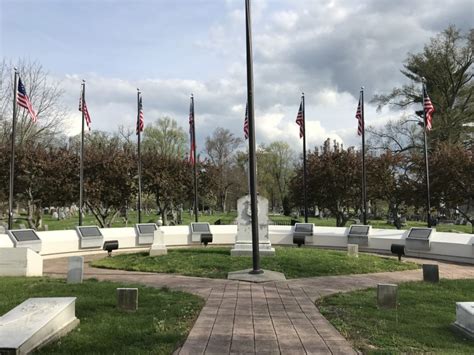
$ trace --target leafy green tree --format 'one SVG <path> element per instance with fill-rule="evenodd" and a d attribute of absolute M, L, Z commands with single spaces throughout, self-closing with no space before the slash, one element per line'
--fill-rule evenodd
<path fill-rule="evenodd" d="M 411 82 L 399 88 L 394 88 L 390 94 L 376 95 L 372 101 L 378 104 L 380 108 L 386 105 L 404 109 L 420 110 L 422 106 L 421 77 L 425 77 L 429 95 L 436 110 L 433 119 L 433 129 L 430 133 L 430 137 L 433 147 L 440 142 L 459 143 L 465 142 L 469 131 L 466 126 L 474 122 L 474 88 L 472 67 L 474 58 L 474 29 L 463 35 L 455 26 L 450 26 L 434 38 L 425 46 L 423 52 L 414 54 L 409 53 L 401 73 Z"/>
<path fill-rule="evenodd" d="M 162 117 L 151 124 L 146 126 L 144 131 L 142 145 L 143 151 L 152 152 L 163 159 L 183 158 L 187 150 L 187 136 L 183 128 L 178 126 L 177 121 L 169 117 Z"/>
<path fill-rule="evenodd" d="M 223 212 L 227 212 L 227 201 L 230 189 L 236 184 L 234 172 L 235 170 L 235 150 L 241 145 L 242 141 L 240 138 L 234 136 L 229 130 L 218 127 L 216 128 L 211 136 L 206 137 L 205 146 L 205 151 L 208 157 L 209 161 L 214 167 L 217 179 L 216 184 L 216 194 L 220 208 Z"/>

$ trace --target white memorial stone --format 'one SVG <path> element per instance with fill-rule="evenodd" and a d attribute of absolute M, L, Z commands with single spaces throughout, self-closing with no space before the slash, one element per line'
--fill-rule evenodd
<path fill-rule="evenodd" d="M 163 231 L 159 228 L 158 229 L 154 231 L 154 240 L 152 245 L 150 249 L 149 256 L 153 256 L 166 255 L 167 253 L 167 248 L 164 242 L 164 235 Z"/>
<path fill-rule="evenodd" d="M 455 328 L 461 330 L 464 334 L 468 336 L 474 340 L 474 302 L 456 302 L 456 320 L 454 324 Z"/>
<path fill-rule="evenodd" d="M 252 256 L 252 227 L 250 195 L 246 195 L 237 201 L 237 223 L 238 221 L 236 241 L 234 247 L 231 251 L 232 256 Z M 258 196 L 257 199 L 258 221 L 259 245 L 259 254 L 266 256 L 275 254 L 275 250 L 271 245 L 268 232 L 268 201 L 265 197 Z"/>
<path fill-rule="evenodd" d="M 82 283 L 83 279 L 83 273 L 84 257 L 82 256 L 72 256 L 68 258 L 68 266 L 67 283 L 69 284 Z"/>
<path fill-rule="evenodd" d="M 358 244 L 348 244 L 347 247 L 347 252 L 348 256 L 353 257 L 359 258 L 358 257 Z"/>
<path fill-rule="evenodd" d="M 4 248 L 0 248 L 0 276 L 43 276 L 43 257 L 29 248 L 10 248 L 6 247 Z"/>
<path fill-rule="evenodd" d="M 4 226 L 0 225 L 0 234 L 6 234 L 6 230 Z"/>
<path fill-rule="evenodd" d="M 57 298 L 31 298 L 25 301 L 1 317 L 0 318 L 0 353 L 26 354 L 31 352 L 37 348 L 57 339 L 75 328 L 79 322 L 75 315 L 75 297 L 61 297 Z"/>
<path fill-rule="evenodd" d="M 58 213 L 55 211 L 52 213 L 52 218 L 54 219 L 58 219 L 59 217 Z"/>

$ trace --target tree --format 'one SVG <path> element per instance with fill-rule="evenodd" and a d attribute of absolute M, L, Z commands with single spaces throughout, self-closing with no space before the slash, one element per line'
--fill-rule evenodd
<path fill-rule="evenodd" d="M 361 206 L 361 168 L 360 157 L 353 148 L 345 149 L 335 141 L 332 147 L 329 138 L 320 150 L 316 150 L 307 154 L 307 158 L 308 186 L 312 186 L 308 191 L 308 203 L 324 208 L 329 210 L 336 219 L 336 226 L 344 226 L 349 219 L 356 214 L 356 212 Z M 301 193 L 303 173 L 301 166 L 292 180 L 291 187 L 291 195 L 295 205 L 303 206 Z"/>
<path fill-rule="evenodd" d="M 211 163 L 216 170 L 216 174 L 218 178 L 217 183 L 217 196 L 221 210 L 226 213 L 227 199 L 230 188 L 234 185 L 235 181 L 232 176 L 233 165 L 235 161 L 235 150 L 241 145 L 242 141 L 240 138 L 234 136 L 229 130 L 218 127 L 214 131 L 212 135 L 207 137 L 205 143 L 205 151 Z"/>
<path fill-rule="evenodd" d="M 282 208 L 285 200 L 288 198 L 288 186 L 293 175 L 294 171 L 294 153 L 286 142 L 280 141 L 276 141 L 267 146 L 263 145 L 260 147 L 257 153 L 257 157 L 259 181 L 259 189 L 260 191 L 264 190 L 272 203 L 272 208 L 276 204 Z M 276 198 L 279 203 L 274 203 Z"/>
<path fill-rule="evenodd" d="M 428 92 L 436 110 L 433 119 L 433 129 L 430 133 L 430 140 L 435 147 L 439 142 L 461 143 L 465 141 L 468 130 L 465 126 L 474 122 L 474 90 L 472 65 L 474 58 L 474 29 L 470 30 L 468 34 L 462 34 L 455 26 L 450 26 L 429 42 L 421 53 L 413 54 L 409 53 L 401 73 L 410 80 L 409 84 L 404 85 L 400 88 L 395 88 L 388 95 L 375 95 L 372 101 L 378 104 L 380 108 L 386 105 L 399 108 L 412 108 L 413 104 L 417 104 L 416 109 L 421 109 L 422 98 L 421 94 L 421 77 L 426 78 Z"/>
<path fill-rule="evenodd" d="M 110 227 L 122 209 L 129 207 L 131 196 L 135 193 L 136 159 L 136 155 L 129 145 L 117 136 L 110 136 L 101 132 L 93 132 L 87 139 L 85 146 L 84 163 L 84 179 L 85 201 L 86 204 L 93 214 L 101 227 Z"/>
<path fill-rule="evenodd" d="M 63 130 L 63 122 L 66 116 L 66 111 L 64 107 L 61 103 L 61 98 L 64 92 L 58 81 L 55 81 L 50 78 L 47 71 L 38 63 L 25 60 L 20 60 L 16 65 L 20 73 L 21 77 L 38 118 L 38 122 L 34 124 L 25 109 L 19 108 L 17 111 L 17 121 L 16 138 L 17 147 L 34 142 L 40 142 L 50 144 Z M 10 141 L 11 133 L 13 101 L 13 65 L 8 63 L 4 59 L 0 64 L 0 141 L 5 142 Z"/>
<path fill-rule="evenodd" d="M 472 233 L 474 233 L 474 161 L 473 150 L 469 151 L 458 145 L 456 146 L 445 143 L 439 145 L 430 158 L 432 197 L 434 203 L 439 206 L 454 210 L 461 215 L 472 224 Z"/>
<path fill-rule="evenodd" d="M 186 151 L 187 137 L 182 127 L 179 127 L 176 121 L 169 117 L 162 117 L 151 124 L 146 126 L 143 135 L 143 151 L 151 152 L 163 159 L 183 158 Z"/>

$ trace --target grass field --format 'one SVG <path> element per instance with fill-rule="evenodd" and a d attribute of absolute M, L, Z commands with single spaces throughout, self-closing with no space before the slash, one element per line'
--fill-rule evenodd
<path fill-rule="evenodd" d="M 185 339 L 204 303 L 199 297 L 181 292 L 170 291 L 166 289 L 158 289 L 131 285 L 139 288 L 139 307 L 137 312 L 129 313 L 117 310 L 116 305 L 116 288 L 125 285 L 109 282 L 86 281 L 82 284 L 69 285 L 63 280 L 44 278 L 26 278 L 0 277 L 0 316 L 30 297 L 57 297 L 76 296 L 76 315 L 80 320 L 79 326 L 67 336 L 45 347 L 38 353 L 45 354 L 154 354 L 171 354 Z"/>
<path fill-rule="evenodd" d="M 364 353 L 385 354 L 405 353 L 414 354 L 428 353 L 445 354 L 474 354 L 474 341 L 468 340 L 452 331 L 449 325 L 455 321 L 455 302 L 471 301 L 474 294 L 474 280 L 441 280 L 439 284 L 435 284 L 419 282 L 407 283 L 398 286 L 398 310 L 385 310 L 376 308 L 376 290 L 372 289 L 329 296 L 318 301 L 317 305 L 322 313 L 344 336 L 352 341 L 354 345 Z"/>
<path fill-rule="evenodd" d="M 78 218 L 71 218 L 63 220 L 53 219 L 51 215 L 43 215 L 43 224 L 48 225 L 48 230 L 57 230 L 74 229 L 78 224 Z M 225 222 L 234 220 L 236 217 L 236 212 L 230 212 L 225 214 L 221 213 L 215 213 L 212 215 L 205 214 L 199 215 L 199 221 L 213 224 L 220 219 Z M 440 224 L 436 226 L 436 231 L 445 232 L 472 233 L 472 226 L 464 225 Z M 310 217 L 308 222 L 313 223 L 317 226 L 336 226 L 336 222 L 335 218 L 322 218 Z M 387 224 L 385 220 L 370 220 L 369 222 L 373 228 L 392 229 L 397 228 L 393 225 Z M 159 217 L 155 214 L 144 214 L 142 216 L 142 223 L 156 222 Z M 194 217 L 187 212 L 182 213 L 182 225 L 188 225 L 194 221 Z M 270 219 L 276 222 L 290 222 L 291 218 L 286 216 L 278 215 L 269 215 Z M 408 221 L 406 226 L 401 229 L 407 229 L 411 227 L 425 227 L 427 223 L 416 221 Z M 92 215 L 86 215 L 82 225 L 97 225 L 97 222 Z M 137 212 L 130 212 L 128 216 L 128 226 L 133 226 L 137 221 Z M 111 227 L 125 227 L 126 225 L 123 218 L 118 217 Z M 28 223 L 19 221 L 14 225 L 18 227 L 20 222 L 26 225 Z M 348 226 L 354 222 L 348 222 Z M 302 223 L 304 218 L 299 219 Z"/>
<path fill-rule="evenodd" d="M 151 257 L 146 253 L 116 255 L 112 258 L 106 258 L 92 262 L 92 266 L 106 268 L 165 273 L 174 273 L 191 276 L 214 278 L 227 278 L 228 272 L 252 268 L 252 257 L 230 257 L 230 248 L 201 247 L 203 248 L 170 249 L 167 255 Z M 296 278 L 318 276 L 364 273 L 405 270 L 420 268 L 417 264 L 404 262 L 400 263 L 394 259 L 385 258 L 367 254 L 359 253 L 359 258 L 348 257 L 346 252 L 309 248 L 277 247 L 275 257 L 261 257 L 260 262 L 262 268 L 284 273 L 287 278 Z"/>

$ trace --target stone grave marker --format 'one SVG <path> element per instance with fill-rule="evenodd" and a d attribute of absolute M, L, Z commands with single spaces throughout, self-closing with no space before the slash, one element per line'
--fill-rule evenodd
<path fill-rule="evenodd" d="M 454 328 L 470 338 L 472 340 L 474 340 L 474 302 L 456 302 L 456 320 L 453 324 Z"/>
<path fill-rule="evenodd" d="M 119 309 L 127 311 L 136 311 L 138 308 L 138 288 L 117 288 L 117 304 Z"/>
<path fill-rule="evenodd" d="M 72 256 L 68 258 L 68 264 L 67 283 L 70 284 L 82 283 L 83 279 L 84 260 L 84 256 Z"/>
<path fill-rule="evenodd" d="M 438 283 L 439 281 L 439 269 L 438 265 L 434 264 L 424 264 L 422 265 L 423 271 L 423 280 L 429 282 Z"/>
<path fill-rule="evenodd" d="M 394 284 L 377 284 L 377 303 L 378 307 L 383 308 L 397 308 L 397 294 L 398 286 Z"/>
<path fill-rule="evenodd" d="M 358 244 L 348 244 L 347 247 L 347 252 L 348 256 L 353 257 L 359 258 L 358 257 Z"/>
<path fill-rule="evenodd" d="M 79 320 L 75 317 L 75 297 L 52 297 L 48 298 L 30 298 L 11 310 L 0 318 L 0 354 L 29 354 L 39 347 L 55 340 L 63 336 L 73 329 L 79 324 Z"/>

